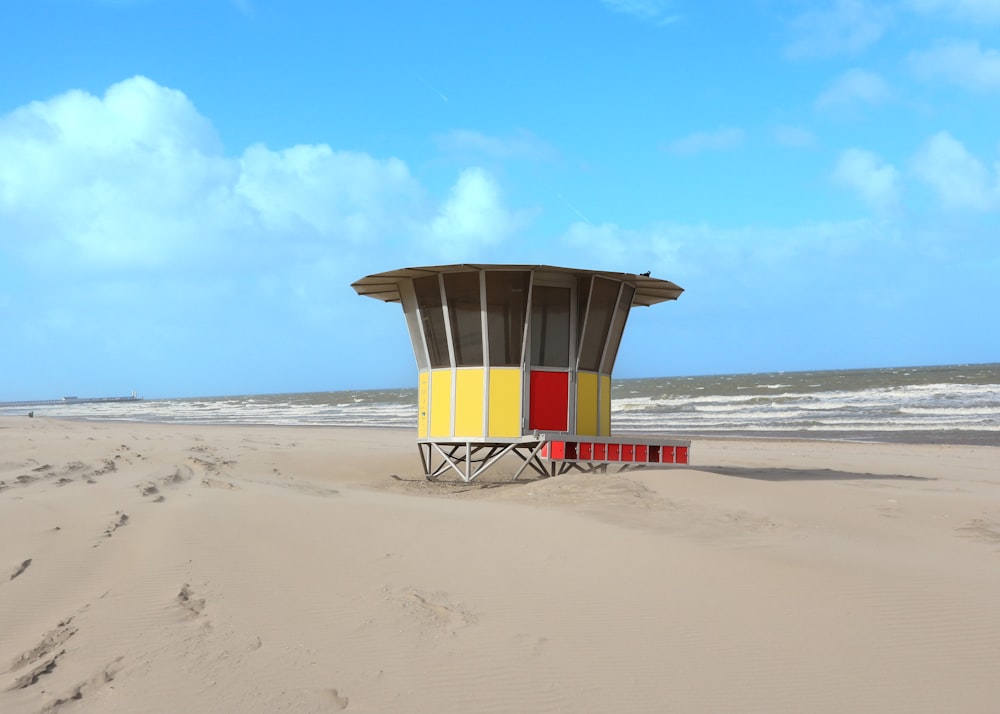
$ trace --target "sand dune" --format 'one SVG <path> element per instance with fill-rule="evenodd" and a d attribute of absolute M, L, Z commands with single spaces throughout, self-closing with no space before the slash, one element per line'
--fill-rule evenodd
<path fill-rule="evenodd" d="M 481 483 L 429 483 L 422 479 L 412 431 L 90 423 L 11 418 L 0 420 L 0 712 L 240 711 L 245 712 L 721 712 L 996 712 L 1000 698 L 1000 451 L 995 447 L 861 444 L 805 441 L 695 440 L 693 467 L 609 475 L 572 475 L 512 485 L 499 474 Z"/>

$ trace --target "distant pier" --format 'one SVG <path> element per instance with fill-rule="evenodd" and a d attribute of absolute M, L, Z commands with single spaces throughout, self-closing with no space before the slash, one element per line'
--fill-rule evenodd
<path fill-rule="evenodd" d="M 142 397 L 133 396 L 115 397 L 98 397 L 90 398 L 64 397 L 60 399 L 48 400 L 14 401 L 8 401 L 0 402 L 0 408 L 68 405 L 85 404 L 117 403 L 124 402 L 135 402 L 142 401 Z"/>

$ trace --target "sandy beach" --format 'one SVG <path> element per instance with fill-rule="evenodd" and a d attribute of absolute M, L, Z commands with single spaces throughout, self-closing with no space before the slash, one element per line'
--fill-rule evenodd
<path fill-rule="evenodd" d="M 506 484 L 502 475 L 470 484 L 425 482 L 411 430 L 102 423 L 12 417 L 0 419 L 0 710 L 7 712 L 862 712 L 996 712 L 1000 703 L 1000 447 L 807 441 L 695 439 L 691 468 L 598 475 L 569 475 L 531 483 Z"/>

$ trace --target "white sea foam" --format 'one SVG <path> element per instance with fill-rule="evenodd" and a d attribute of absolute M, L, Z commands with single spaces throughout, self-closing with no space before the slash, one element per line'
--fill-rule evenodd
<path fill-rule="evenodd" d="M 612 403 L 612 426 L 615 431 L 679 432 L 694 433 L 701 431 L 765 432 L 790 431 L 818 432 L 915 431 L 1000 431 L 1000 366 L 994 365 L 939 368 L 761 375 L 615 381 Z M 417 422 L 416 389 L 398 389 L 348 392 L 159 400 L 115 403 L 63 404 L 34 407 L 35 415 L 85 419 L 187 423 L 219 423 L 415 427 Z M 0 409 L 0 413 L 25 414 L 27 407 Z"/>
<path fill-rule="evenodd" d="M 864 382 L 851 389 L 823 388 L 824 382 L 805 381 L 798 387 L 789 382 L 757 382 L 737 386 L 737 393 L 703 394 L 700 388 L 682 393 L 642 399 L 634 398 L 612 404 L 614 428 L 626 431 L 670 430 L 681 431 L 713 430 L 730 431 L 920 431 L 953 430 L 1000 431 L 1000 384 L 937 382 L 900 384 L 898 370 L 886 384 L 868 384 L 883 375 L 861 375 L 853 373 L 832 373 L 827 385 L 833 387 L 843 382 Z M 923 375 L 918 370 L 907 370 L 904 374 L 912 379 Z M 784 391 L 770 390 L 776 384 Z M 996 367 L 992 366 L 993 374 L 999 377 Z"/>

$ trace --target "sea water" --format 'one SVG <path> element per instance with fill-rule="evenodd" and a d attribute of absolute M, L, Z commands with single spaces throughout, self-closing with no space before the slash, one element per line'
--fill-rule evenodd
<path fill-rule="evenodd" d="M 803 436 L 842 439 L 912 440 L 1000 444 L 1000 363 L 950 366 L 626 379 L 614 379 L 612 389 L 612 428 L 614 433 L 634 433 L 692 435 Z M 161 399 L 149 398 L 136 402 L 89 404 L 62 404 L 32 408 L 36 416 L 100 420 L 209 424 L 313 425 L 415 428 L 417 420 L 417 392 L 415 388 Z M 0 414 L 24 414 L 28 407 L 1 409 Z"/>

